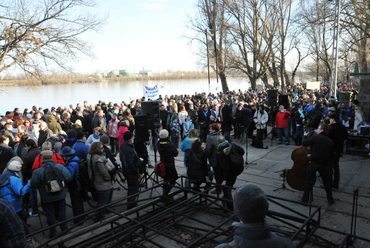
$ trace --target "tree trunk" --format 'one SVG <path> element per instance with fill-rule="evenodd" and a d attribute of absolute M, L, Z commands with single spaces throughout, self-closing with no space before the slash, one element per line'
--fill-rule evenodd
<path fill-rule="evenodd" d="M 223 93 L 227 93 L 229 90 L 227 82 L 226 76 L 224 72 L 225 71 L 221 71 L 219 74 L 219 77 L 221 81 L 222 89 Z"/>
<path fill-rule="evenodd" d="M 255 77 L 251 77 L 249 78 L 250 80 L 252 90 L 255 90 L 256 88 L 256 81 L 257 81 Z"/>

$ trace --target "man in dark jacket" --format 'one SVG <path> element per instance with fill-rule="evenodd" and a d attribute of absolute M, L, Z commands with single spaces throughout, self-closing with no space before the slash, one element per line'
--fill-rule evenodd
<path fill-rule="evenodd" d="M 0 135 L 0 174 L 2 174 L 7 165 L 7 164 L 11 158 L 15 156 L 12 149 L 8 144 L 9 144 L 9 137 L 6 135 Z"/>
<path fill-rule="evenodd" d="M 24 226 L 13 207 L 9 202 L 0 198 L 0 234 L 1 232 L 0 239 L 0 247 L 5 248 L 23 247 L 27 247 L 27 242 L 26 242 Z"/>
<path fill-rule="evenodd" d="M 347 129 L 339 122 L 339 118 L 337 114 L 333 113 L 329 113 L 329 120 L 328 137 L 333 141 L 334 145 L 333 149 L 334 153 L 333 160 L 332 158 L 333 176 L 333 182 L 332 184 L 333 188 L 338 189 L 339 185 L 340 174 L 339 167 L 339 160 L 342 155 L 343 151 L 344 142 L 347 138 L 348 136 Z"/>
<path fill-rule="evenodd" d="M 225 103 L 225 104 L 221 109 L 221 127 L 223 136 L 229 141 L 231 141 L 230 133 L 232 129 L 232 121 L 233 123 L 232 114 L 232 110 L 231 105 L 229 100 L 228 99 Z"/>
<path fill-rule="evenodd" d="M 134 138 L 133 134 L 128 130 L 124 135 L 124 142 L 120 149 L 119 154 L 124 174 L 127 181 L 128 188 L 127 195 L 127 209 L 133 208 L 133 207 L 137 206 L 137 200 L 138 196 L 136 195 L 139 190 L 139 166 L 142 161 L 140 157 L 136 153 L 133 142 Z"/>
<path fill-rule="evenodd" d="M 217 158 L 217 165 L 221 174 L 222 180 L 222 188 L 223 194 L 224 204 L 229 210 L 233 210 L 232 193 L 232 189 L 236 181 L 237 176 L 232 169 L 233 165 L 232 167 L 230 156 L 231 153 L 235 153 L 243 156 L 244 152 L 243 148 L 235 144 L 231 143 L 230 144 L 227 140 L 223 140 L 217 147 L 218 150 L 216 158 Z"/>
<path fill-rule="evenodd" d="M 160 155 L 160 161 L 162 161 L 165 165 L 166 170 L 166 174 L 163 179 L 164 180 L 163 189 L 163 193 L 161 199 L 166 203 L 172 200 L 170 196 L 169 198 L 169 193 L 175 184 L 178 177 L 177 171 L 175 165 L 175 160 L 174 158 L 178 156 L 178 151 L 174 144 L 172 144 L 169 140 L 169 134 L 167 130 L 166 129 L 162 129 L 159 134 L 159 138 L 160 138 L 158 147 L 158 151 Z"/>
<path fill-rule="evenodd" d="M 312 189 L 316 181 L 316 172 L 318 171 L 323 181 L 326 192 L 326 194 L 329 205 L 331 205 L 335 202 L 332 196 L 331 181 L 331 160 L 333 156 L 333 143 L 330 138 L 326 136 L 327 127 L 325 123 L 320 123 L 318 127 L 314 130 L 315 134 L 310 137 L 303 140 L 302 145 L 305 146 L 310 146 L 311 154 L 310 159 L 310 163 L 306 180 L 305 185 L 304 193 L 302 198 L 302 202 L 307 203 L 309 202 L 310 194 L 312 195 Z"/>
<path fill-rule="evenodd" d="M 234 207 L 234 212 L 240 221 L 232 224 L 234 228 L 234 238 L 232 242 L 218 245 L 216 248 L 248 247 L 280 248 L 293 248 L 292 242 L 286 237 L 281 234 L 271 231 L 265 221 L 265 217 L 268 211 L 269 206 L 266 194 L 256 184 L 248 183 L 241 186 L 235 191 L 233 199 Z"/>
<path fill-rule="evenodd" d="M 60 164 L 56 164 L 52 159 L 53 152 L 50 150 L 45 150 L 40 153 L 44 160 L 42 165 L 43 166 L 34 171 L 31 180 L 31 188 L 38 188 L 41 198 L 41 203 L 42 207 L 45 212 L 47 220 L 48 225 L 50 226 L 62 221 L 66 220 L 66 203 L 65 201 L 67 190 L 65 186 L 61 191 L 53 193 L 48 193 L 46 187 L 47 182 L 45 180 L 45 169 L 48 167 L 52 167 L 57 170 L 58 170 L 63 179 L 66 184 L 71 180 L 71 175 L 65 167 Z M 56 235 L 56 227 L 50 229 L 49 237 L 52 238 Z M 60 225 L 62 231 L 65 231 L 67 228 L 67 223 L 65 222 Z"/>
<path fill-rule="evenodd" d="M 78 156 L 76 155 L 75 150 L 68 146 L 65 146 L 61 151 L 62 156 L 65 161 L 65 168 L 67 168 L 71 175 L 71 180 L 68 184 L 68 191 L 69 191 L 72 208 L 73 216 L 75 217 L 84 213 L 83 196 L 80 185 L 80 175 L 79 177 L 80 160 Z M 83 218 L 78 218 L 73 220 L 75 224 L 82 224 Z"/>

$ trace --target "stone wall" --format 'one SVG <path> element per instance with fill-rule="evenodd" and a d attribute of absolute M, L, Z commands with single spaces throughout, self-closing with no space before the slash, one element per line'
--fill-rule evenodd
<path fill-rule="evenodd" d="M 367 122 L 370 122 L 370 77 L 368 78 L 366 78 L 360 79 L 360 87 L 359 94 L 357 98 L 359 100 L 361 108 L 363 112 L 364 118 Z"/>

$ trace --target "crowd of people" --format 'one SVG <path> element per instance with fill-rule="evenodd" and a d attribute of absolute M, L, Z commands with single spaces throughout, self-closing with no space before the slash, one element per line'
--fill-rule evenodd
<path fill-rule="evenodd" d="M 216 186 L 212 193 L 223 194 L 226 209 L 234 209 L 231 192 L 239 172 L 233 170 L 234 157 L 242 157 L 246 151 L 232 141 L 250 138 L 254 147 L 261 148 L 268 148 L 262 143 L 268 134 L 268 124 L 272 127 L 273 132 L 278 138 L 278 144 L 289 145 L 292 140 L 295 145 L 311 146 L 311 165 L 302 201 L 307 203 L 318 171 L 323 178 L 329 204 L 334 202 L 330 187 L 339 188 L 339 161 L 348 129 L 357 129 L 362 121 L 357 102 L 339 103 L 328 97 L 328 90 L 324 87 L 319 91 L 306 90 L 302 85 L 297 85 L 293 88 L 279 94 L 287 95 L 288 101 L 279 104 L 277 98 L 274 105 L 268 98 L 268 91 L 234 91 L 226 93 L 171 96 L 161 96 L 158 100 L 160 107 L 160 125 L 152 128 L 142 124 L 142 99 L 118 103 L 108 103 L 101 101 L 94 105 L 86 102 L 74 106 L 43 108 L 34 106 L 30 109 L 8 111 L 1 117 L 0 130 L 0 198 L 0 205 L 6 201 L 12 206 L 27 230 L 27 217 L 39 215 L 38 195 L 49 226 L 66 220 L 66 197 L 69 195 L 74 217 L 84 213 L 84 192 L 80 167 L 86 164 L 88 169 L 88 176 L 93 182 L 94 198 L 99 208 L 112 200 L 114 180 L 117 170 L 122 169 L 128 186 L 127 197 L 127 209 L 137 206 L 137 194 L 139 190 L 139 179 L 152 164 L 149 158 L 147 145 L 153 144 L 166 168 L 166 172 L 161 200 L 165 203 L 172 201 L 170 193 L 178 178 L 175 162 L 179 147 L 184 153 L 184 163 L 187 169 L 186 187 L 199 192 L 202 183 L 207 190 L 214 178 Z M 104 217 L 105 211 L 101 210 L 95 217 L 97 222 Z M 56 228 L 50 228 L 50 238 L 57 234 Z M 67 228 L 67 222 L 60 225 L 62 231 Z M 82 223 L 83 219 L 76 218 L 74 223 Z M 334 156 L 334 163 L 326 158 Z M 322 121 L 327 120 L 329 127 Z M 244 161 L 248 163 L 247 155 Z M 305 139 L 305 134 L 310 137 Z"/>

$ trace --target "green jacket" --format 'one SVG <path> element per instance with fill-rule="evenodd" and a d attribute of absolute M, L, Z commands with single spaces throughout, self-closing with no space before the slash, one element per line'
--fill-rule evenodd
<path fill-rule="evenodd" d="M 65 183 L 65 184 L 71 180 L 71 175 L 69 171 L 63 166 L 59 164 L 56 164 L 53 160 L 49 159 L 50 160 L 45 160 L 41 168 L 35 170 L 32 176 L 31 181 L 31 187 L 35 189 L 37 188 L 39 191 L 41 198 L 41 202 L 44 203 L 50 203 L 58 201 L 65 199 L 67 191 L 67 187 L 66 187 L 61 191 L 57 193 L 52 193 L 54 194 L 47 193 L 45 187 L 46 183 L 44 179 L 44 166 L 46 165 L 50 165 L 55 167 L 59 170 L 60 170 L 64 179 Z"/>

